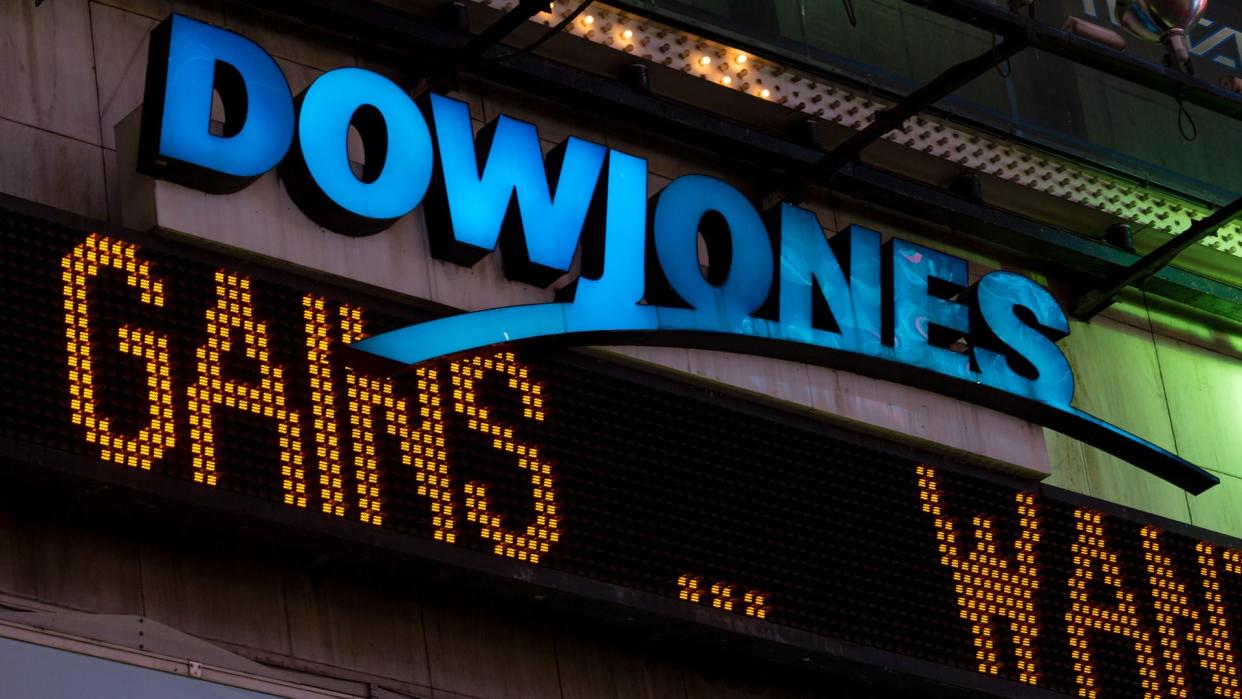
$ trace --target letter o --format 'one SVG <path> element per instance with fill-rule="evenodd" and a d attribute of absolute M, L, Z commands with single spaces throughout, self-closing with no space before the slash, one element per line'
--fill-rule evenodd
<path fill-rule="evenodd" d="M 770 240 L 763 222 L 755 208 L 741 192 L 721 180 L 702 175 L 687 175 L 674 180 L 659 194 L 653 218 L 654 247 L 662 270 L 673 291 L 700 313 L 722 313 L 722 319 L 735 320 L 743 318 L 759 308 L 767 300 L 774 273 L 773 254 Z M 729 268 L 718 284 L 705 278 L 698 264 L 698 235 L 703 218 L 710 212 L 718 213 L 727 226 L 731 252 Z"/>
<path fill-rule="evenodd" d="M 319 76 L 297 100 L 299 110 L 292 149 L 279 170 L 291 197 L 307 215 L 322 226 L 345 235 L 362 236 L 380 232 L 419 205 L 431 180 L 433 157 L 431 135 L 421 112 L 404 91 L 389 79 L 368 70 L 342 67 Z M 367 151 L 367 162 L 361 176 L 355 174 L 349 161 L 347 143 L 351 122 L 360 131 Z"/>

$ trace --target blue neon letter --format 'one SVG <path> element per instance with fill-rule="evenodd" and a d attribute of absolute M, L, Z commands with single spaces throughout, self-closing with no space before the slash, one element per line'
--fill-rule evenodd
<path fill-rule="evenodd" d="M 654 213 L 652 234 L 659 265 L 673 292 L 692 309 L 696 319 L 690 326 L 717 332 L 748 332 L 752 313 L 763 305 L 770 291 L 774 270 L 772 246 L 763 222 L 756 210 L 743 194 L 723 181 L 702 175 L 687 175 L 674 180 L 659 193 Z M 717 285 L 704 277 L 698 262 L 698 235 L 708 214 L 718 215 L 724 226 L 715 233 L 726 238 L 730 264 Z M 681 316 L 677 309 L 661 309 L 662 316 Z"/>
<path fill-rule="evenodd" d="M 835 234 L 830 245 L 816 215 L 808 210 L 784 204 L 780 208 L 780 283 L 779 318 L 782 330 L 796 337 L 805 333 L 805 341 L 833 348 L 876 354 L 881 346 L 881 308 L 880 235 L 857 225 Z M 832 316 L 837 332 L 827 332 L 812 325 L 812 311 L 814 294 L 821 294 Z M 848 279 L 842 264 L 848 264 Z"/>
<path fill-rule="evenodd" d="M 603 209 L 602 221 L 593 220 L 582 240 L 582 276 L 566 288 L 563 296 L 573 300 L 565 309 L 566 332 L 584 332 L 621 327 L 636 330 L 655 329 L 657 321 L 655 307 L 640 305 L 645 291 L 647 165 L 646 160 L 610 149 L 601 185 L 607 204 Z"/>
<path fill-rule="evenodd" d="M 295 143 L 281 169 L 287 188 L 298 206 L 319 224 L 346 235 L 364 235 L 379 232 L 419 205 L 431 179 L 433 154 L 430 133 L 421 112 L 404 91 L 390 80 L 369 70 L 342 67 L 319 76 L 301 96 Z M 366 161 L 361 176 L 355 174 L 349 161 L 346 142 L 351 121 L 359 131 L 366 148 Z"/>
<path fill-rule="evenodd" d="M 894 239 L 885 244 L 889 251 L 887 263 L 891 264 L 892 304 L 892 329 L 894 352 L 899 361 L 963 379 L 970 374 L 969 356 L 935 344 L 935 336 L 947 330 L 963 335 L 969 331 L 969 309 L 961 304 L 931 295 L 928 284 L 934 279 L 964 288 L 968 281 L 968 267 L 966 261 L 904 240 Z"/>
<path fill-rule="evenodd" d="M 293 106 L 289 88 L 281 69 L 261 47 L 237 34 L 175 14 L 152 32 L 139 161 L 142 172 L 211 192 L 222 193 L 235 192 L 279 163 L 288 149 L 293 131 Z M 225 135 L 210 133 L 213 89 L 219 92 L 226 110 Z"/>
<path fill-rule="evenodd" d="M 483 129 L 476 143 L 467 104 L 431 94 L 430 101 L 441 167 L 425 206 L 433 255 L 462 264 L 472 264 L 502 243 L 506 274 L 516 279 L 545 287 L 570 268 L 606 155 L 605 147 L 572 137 L 549 155 L 546 169 L 535 125 L 502 116 Z"/>
<path fill-rule="evenodd" d="M 978 342 L 972 350 L 984 382 L 994 387 L 1067 409 L 1073 397 L 1074 381 L 1071 368 L 1066 358 L 1054 342 L 1069 334 L 1068 320 L 1050 293 L 1030 279 L 1014 273 L 998 271 L 985 276 L 975 285 L 978 313 L 986 324 L 986 334 L 992 341 Z M 1012 365 L 1015 360 L 1028 362 L 1038 376 L 1032 379 L 1016 373 Z M 1034 322 L 1024 322 L 1017 313 L 1024 308 Z"/>

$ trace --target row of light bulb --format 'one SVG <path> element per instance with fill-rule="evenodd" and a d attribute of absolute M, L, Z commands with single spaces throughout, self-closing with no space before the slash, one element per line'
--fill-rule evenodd
<path fill-rule="evenodd" d="M 607 9 L 598 14 L 586 13 L 577 19 L 575 30 L 586 38 L 595 39 L 597 31 L 604 33 L 602 43 L 609 46 L 620 42 L 622 50 L 632 53 L 647 45 L 651 38 L 647 36 L 640 37 L 636 47 L 634 30 L 624 26 L 625 15 L 620 15 L 615 24 L 607 21 Z M 773 90 L 762 85 L 762 78 L 755 78 L 757 89 L 752 90 L 749 82 L 734 83 L 746 77 L 752 68 L 747 66 L 750 58 L 746 53 L 737 53 L 720 64 L 719 71 L 723 74 L 714 79 L 721 85 L 747 92 L 763 99 L 772 99 Z M 719 55 L 715 59 L 711 54 L 712 50 L 701 45 L 695 50 L 688 49 L 680 52 L 680 58 L 686 61 L 681 68 L 685 73 L 697 73 L 705 79 L 713 79 L 709 74 Z M 666 43 L 657 52 L 644 52 L 641 57 L 672 66 L 673 58 L 669 53 L 671 47 Z M 551 25 L 556 23 L 558 14 L 563 17 L 573 11 L 572 7 L 557 13 L 554 1 L 545 14 L 552 17 L 542 19 L 545 24 Z M 672 43 L 682 44 L 687 40 L 683 35 L 671 39 Z M 729 74 L 730 64 L 736 66 L 736 75 Z M 662 38 L 665 31 L 659 30 L 656 36 Z"/>

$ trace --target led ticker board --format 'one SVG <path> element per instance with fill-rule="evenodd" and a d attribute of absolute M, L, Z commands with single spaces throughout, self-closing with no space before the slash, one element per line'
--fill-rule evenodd
<path fill-rule="evenodd" d="M 562 350 L 496 351 L 433 362 L 393 377 L 351 368 L 341 347 L 374 333 L 427 319 L 428 314 L 247 262 L 125 233 L 97 234 L 9 209 L 0 210 L 0 308 L 5 350 L 0 356 L 0 433 L 8 460 L 20 459 L 24 445 L 157 482 L 179 482 L 207 507 L 215 498 L 247 496 L 256 515 L 299 510 L 353 532 L 383 531 L 440 548 L 663 598 L 671 606 L 773 628 L 872 648 L 953 672 L 996 676 L 1000 688 L 1028 686 L 1079 696 L 1240 696 L 1235 637 L 1242 632 L 1242 546 L 1180 525 L 1139 521 L 1099 502 L 931 459 L 778 411 Z"/>

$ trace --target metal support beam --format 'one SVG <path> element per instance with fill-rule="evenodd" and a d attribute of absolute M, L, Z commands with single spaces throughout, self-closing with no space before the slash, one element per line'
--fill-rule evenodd
<path fill-rule="evenodd" d="M 1242 118 L 1242 96 L 1181 72 L 1108 47 L 1015 12 L 986 0 L 904 0 L 909 4 L 927 9 L 943 16 L 975 26 L 1006 38 L 1023 37 L 1028 39 L 1032 48 L 1062 57 L 1075 63 L 1175 97 L 1181 95 L 1184 101 L 1233 118 Z"/>
<path fill-rule="evenodd" d="M 465 46 L 456 51 L 444 67 L 434 75 L 423 80 L 411 93 L 412 98 L 417 99 L 432 91 L 445 91 L 452 88 L 452 84 L 458 74 L 471 66 L 481 58 L 486 51 L 494 46 L 537 13 L 548 8 L 546 0 L 519 0 L 518 4 L 478 34 L 472 37 Z"/>
<path fill-rule="evenodd" d="M 1117 295 L 1128 286 L 1140 286 L 1170 263 L 1179 254 L 1236 217 L 1242 210 L 1242 198 L 1238 198 L 1192 225 L 1130 265 L 1119 269 L 1111 274 L 1100 284 L 1074 299 L 1071 305 L 1071 314 L 1080 320 L 1088 320 L 1112 304 Z"/>
<path fill-rule="evenodd" d="M 1011 37 L 980 55 L 950 67 L 933 79 L 888 108 L 876 113 L 870 124 L 831 150 L 822 158 L 789 179 L 786 184 L 767 194 L 762 200 L 762 208 L 766 210 L 784 201 L 796 203 L 804 199 L 810 187 L 832 176 L 847 164 L 855 160 L 865 148 L 879 140 L 886 134 L 901 127 L 905 121 L 961 88 L 990 69 L 1007 60 L 1028 45 L 1023 37 Z"/>

